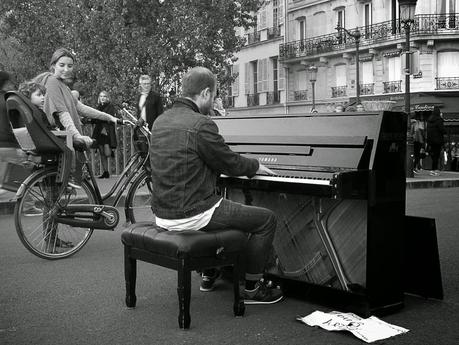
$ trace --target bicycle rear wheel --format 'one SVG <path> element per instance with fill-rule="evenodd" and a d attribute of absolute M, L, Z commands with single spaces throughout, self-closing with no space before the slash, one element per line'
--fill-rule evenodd
<path fill-rule="evenodd" d="M 55 222 L 55 216 L 66 211 L 65 207 L 70 204 L 93 204 L 97 202 L 92 188 L 86 180 L 82 180 L 82 188 L 78 190 L 68 187 L 63 188 L 60 184 L 56 184 L 57 170 L 44 170 L 33 176 L 26 186 L 23 195 L 17 201 L 14 212 L 16 231 L 23 245 L 33 254 L 41 258 L 52 260 L 66 258 L 76 253 L 87 243 L 93 232 L 93 228 L 81 228 Z"/>
<path fill-rule="evenodd" d="M 127 194 L 125 208 L 128 219 L 132 224 L 141 221 L 148 221 L 153 219 L 153 214 L 151 209 L 152 193 L 153 193 L 151 176 L 144 170 L 136 177 L 131 186 Z"/>

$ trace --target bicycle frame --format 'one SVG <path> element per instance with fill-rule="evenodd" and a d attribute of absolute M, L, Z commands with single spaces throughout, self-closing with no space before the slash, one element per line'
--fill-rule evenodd
<path fill-rule="evenodd" d="M 129 160 L 127 165 L 122 172 L 120 176 L 108 192 L 104 195 L 101 194 L 95 175 L 88 161 L 87 156 L 85 152 L 86 161 L 84 164 L 89 174 L 89 181 L 90 181 L 97 198 L 97 202 L 102 205 L 106 205 L 114 207 L 117 207 L 125 190 L 128 189 L 128 185 L 134 180 L 137 175 L 141 173 L 145 165 L 149 163 L 149 153 L 140 152 L 136 152 Z M 123 108 L 123 110 L 128 118 L 127 122 L 132 126 L 136 126 L 135 122 L 138 121 L 130 112 Z M 143 135 L 148 138 L 152 134 L 145 126 L 138 126 Z M 114 198 L 111 203 L 107 203 L 114 194 Z"/>
<path fill-rule="evenodd" d="M 149 154 L 144 155 L 143 157 L 141 153 L 135 153 L 130 159 L 127 165 L 124 169 L 120 176 L 115 183 L 111 188 L 105 195 L 101 195 L 101 193 L 94 173 L 88 162 L 84 163 L 87 169 L 89 174 L 91 184 L 96 194 L 97 199 L 100 204 L 107 204 L 114 207 L 118 206 L 124 192 L 131 181 L 133 181 L 138 174 L 142 171 L 142 167 L 146 164 L 148 164 Z M 113 201 L 108 204 L 109 199 L 114 195 Z"/>
<path fill-rule="evenodd" d="M 80 204 L 68 205 L 65 209 L 71 213 L 56 218 L 57 222 L 67 224 L 73 226 L 86 226 L 101 230 L 112 230 L 118 223 L 119 217 L 119 213 L 116 208 L 120 201 L 124 192 L 129 189 L 129 185 L 145 168 L 145 164 L 148 164 L 149 158 L 149 152 L 136 152 L 130 159 L 117 181 L 105 195 L 101 194 L 95 175 L 90 165 L 86 152 L 84 152 L 85 160 L 82 166 L 86 168 L 87 176 L 82 177 L 88 182 L 94 193 L 95 200 L 96 204 L 89 205 L 85 204 Z M 151 134 L 149 130 L 142 126 L 138 126 L 143 135 L 147 137 Z M 125 121 L 136 127 L 136 124 L 131 120 L 135 119 L 130 113 L 123 109 L 132 119 Z M 126 221 L 128 221 L 126 209 L 127 205 L 125 205 L 125 211 Z M 113 195 L 113 201 L 109 203 L 108 202 Z M 92 218 L 96 215 L 96 219 Z"/>

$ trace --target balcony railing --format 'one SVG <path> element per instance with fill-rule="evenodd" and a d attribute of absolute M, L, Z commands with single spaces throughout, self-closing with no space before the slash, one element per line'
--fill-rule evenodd
<path fill-rule="evenodd" d="M 345 85 L 343 86 L 341 86 L 331 87 L 332 91 L 332 98 L 343 97 L 347 96 L 347 86 Z"/>
<path fill-rule="evenodd" d="M 436 80 L 436 89 L 440 90 L 441 89 L 458 89 L 459 87 L 459 77 L 437 77 Z"/>
<path fill-rule="evenodd" d="M 354 48 L 355 46 L 355 40 L 351 37 L 344 35 L 336 36 L 336 33 L 332 33 L 301 40 L 280 44 L 279 49 L 279 59 L 287 59 L 315 55 Z M 451 32 L 459 34 L 459 13 L 457 14 L 422 14 L 416 15 L 414 23 L 411 27 L 411 37 L 426 35 L 436 35 L 440 33 Z M 391 20 L 367 26 L 358 27 L 361 33 L 360 46 L 363 47 L 388 41 L 391 41 L 405 37 L 405 28 L 399 19 Z"/>
<path fill-rule="evenodd" d="M 307 90 L 295 90 L 293 96 L 294 101 L 302 101 L 307 100 Z"/>
<path fill-rule="evenodd" d="M 276 26 L 268 28 L 267 37 L 269 39 L 273 39 L 281 36 L 281 31 L 280 26 Z"/>
<path fill-rule="evenodd" d="M 383 82 L 383 93 L 393 93 L 402 92 L 401 85 L 402 81 L 400 80 L 398 81 L 391 81 Z"/>
<path fill-rule="evenodd" d="M 280 102 L 280 91 L 271 91 L 267 93 L 267 103 L 268 105 L 279 104 Z"/>
<path fill-rule="evenodd" d="M 254 106 L 258 106 L 259 104 L 259 94 L 257 93 L 253 94 L 247 94 L 247 106 L 249 107 Z"/>
<path fill-rule="evenodd" d="M 374 83 L 369 83 L 367 84 L 360 84 L 360 94 L 363 95 L 373 95 L 374 93 Z"/>
<path fill-rule="evenodd" d="M 247 44 L 250 45 L 255 43 L 260 42 L 260 34 L 257 30 L 256 32 L 250 33 L 246 35 L 247 40 Z"/>

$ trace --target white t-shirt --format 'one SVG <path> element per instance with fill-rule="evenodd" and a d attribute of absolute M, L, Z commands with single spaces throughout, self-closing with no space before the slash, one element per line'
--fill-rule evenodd
<path fill-rule="evenodd" d="M 197 230 L 199 230 L 206 226 L 210 221 L 216 208 L 219 206 L 223 199 L 220 199 L 214 206 L 207 210 L 197 215 L 191 217 L 180 219 L 163 219 L 156 216 L 156 225 L 157 225 L 170 231 Z"/>
<path fill-rule="evenodd" d="M 146 104 L 145 106 L 146 99 L 148 95 L 149 94 L 146 94 L 142 93 L 139 100 L 139 107 L 141 112 L 140 117 L 141 118 L 145 121 L 146 121 Z"/>

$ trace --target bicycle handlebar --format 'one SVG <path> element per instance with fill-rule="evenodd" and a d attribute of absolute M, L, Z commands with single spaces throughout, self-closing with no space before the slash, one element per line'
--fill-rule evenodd
<path fill-rule="evenodd" d="M 128 109 L 123 108 L 121 109 L 125 112 L 124 113 L 128 119 L 126 120 L 125 118 L 124 122 L 130 125 L 130 126 L 135 127 L 137 126 L 145 135 L 151 135 L 151 131 L 149 130 L 147 126 L 138 124 L 138 119 L 127 110 Z"/>

